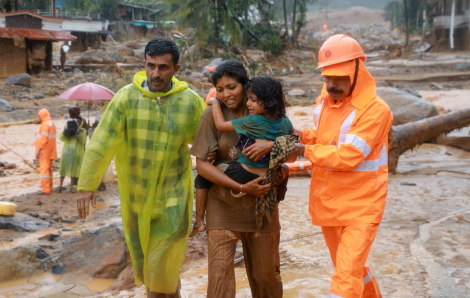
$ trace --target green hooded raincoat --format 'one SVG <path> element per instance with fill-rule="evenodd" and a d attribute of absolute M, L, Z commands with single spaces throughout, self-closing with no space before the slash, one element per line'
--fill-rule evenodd
<path fill-rule="evenodd" d="M 184 260 L 192 214 L 193 192 L 192 166 L 188 146 L 194 140 L 201 115 L 205 108 L 203 99 L 188 87 L 187 83 L 180 81 L 173 77 L 173 87 L 168 93 L 152 93 L 141 87 L 146 77 L 146 72 L 139 72 L 134 77 L 134 82 L 121 89 L 110 102 L 86 150 L 79 178 L 78 190 L 95 191 L 112 158 L 116 156 L 116 165 L 125 238 L 131 255 L 137 285 L 145 284 L 152 292 L 163 293 L 174 293 L 177 287 L 180 270 Z"/>

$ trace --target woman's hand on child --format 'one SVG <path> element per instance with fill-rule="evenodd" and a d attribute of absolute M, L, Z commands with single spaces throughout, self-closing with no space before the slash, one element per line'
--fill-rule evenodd
<path fill-rule="evenodd" d="M 215 152 L 210 152 L 206 155 L 206 159 L 209 163 L 213 164 L 215 162 L 217 154 L 217 151 L 213 151 Z"/>
<path fill-rule="evenodd" d="M 256 139 L 254 144 L 246 148 L 242 151 L 243 154 L 252 160 L 256 161 L 263 156 L 270 153 L 272 149 L 274 142 L 265 140 L 257 139 Z"/>
<path fill-rule="evenodd" d="M 205 224 L 198 226 L 200 227 L 195 227 L 196 223 L 193 226 L 193 228 L 189 236 L 189 238 L 191 238 L 197 235 L 198 234 L 202 233 L 206 230 L 205 225 Z"/>
<path fill-rule="evenodd" d="M 242 192 L 246 193 L 259 197 L 266 195 L 269 191 L 270 189 L 271 183 L 265 185 L 261 185 L 258 183 L 266 179 L 266 177 L 259 177 L 243 185 L 242 190 Z"/>

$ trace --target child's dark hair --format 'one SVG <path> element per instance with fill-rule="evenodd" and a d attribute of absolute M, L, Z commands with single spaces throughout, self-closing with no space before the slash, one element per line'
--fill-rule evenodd
<path fill-rule="evenodd" d="M 265 76 L 259 76 L 251 79 L 246 86 L 246 91 L 253 93 L 257 97 L 260 102 L 262 102 L 266 111 L 267 115 L 277 118 L 283 118 L 286 114 L 286 104 L 282 86 L 280 82 L 276 79 L 271 77 Z"/>
<path fill-rule="evenodd" d="M 148 42 L 145 48 L 144 53 L 144 58 L 145 60 L 147 55 L 152 56 L 159 56 L 167 54 L 171 54 L 173 63 L 173 67 L 174 66 L 178 65 L 180 53 L 177 44 L 171 40 L 166 38 L 162 38 L 158 37 L 159 38 L 154 38 Z"/>
<path fill-rule="evenodd" d="M 249 80 L 248 75 L 245 68 L 241 62 L 236 60 L 227 60 L 218 65 L 212 74 L 212 82 L 215 87 L 218 80 L 222 78 L 223 76 L 227 76 L 233 78 L 245 87 Z"/>

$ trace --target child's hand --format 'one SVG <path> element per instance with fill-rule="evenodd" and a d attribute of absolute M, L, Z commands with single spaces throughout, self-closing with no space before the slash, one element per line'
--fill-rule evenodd
<path fill-rule="evenodd" d="M 214 103 L 213 102 L 217 101 L 217 99 L 213 97 L 211 98 L 207 101 L 207 105 L 210 106 Z"/>
<path fill-rule="evenodd" d="M 215 162 L 217 154 L 217 151 L 212 151 L 214 152 L 210 152 L 206 155 L 206 159 L 209 163 L 213 164 Z"/>

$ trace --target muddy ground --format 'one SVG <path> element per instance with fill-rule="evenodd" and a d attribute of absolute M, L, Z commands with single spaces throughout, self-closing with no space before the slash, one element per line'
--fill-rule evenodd
<path fill-rule="evenodd" d="M 470 250 L 470 169 L 470 153 L 448 147 L 433 145 L 424 145 L 401 156 L 397 175 L 389 177 L 389 195 L 385 215 L 370 256 L 370 262 L 380 286 L 384 297 L 465 297 L 470 295 Z M 38 238 L 49 233 L 59 233 L 66 239 L 120 220 L 119 200 L 116 182 L 110 182 L 106 191 L 100 192 L 98 206 L 86 221 L 77 221 L 74 195 L 69 193 L 40 196 L 31 193 L 39 186 L 39 176 L 9 152 L 1 151 L 0 160 L 8 160 L 17 164 L 18 168 L 7 172 L 7 176 L 0 178 L 0 200 L 17 202 L 19 211 L 29 214 L 35 213 L 52 222 L 49 228 L 37 233 L 25 233 L 0 230 L 0 249 L 27 243 L 41 243 Z M 311 225 L 307 210 L 309 177 L 296 177 L 290 180 L 287 197 L 280 207 L 282 229 L 281 236 L 281 272 L 286 297 L 324 297 L 328 291 L 329 282 L 333 269 L 319 228 Z M 68 274 L 61 277 L 39 271 L 32 276 L 28 284 L 25 279 L 0 282 L 0 297 L 142 297 L 145 289 L 139 288 L 119 293 L 108 292 L 98 293 L 107 289 L 115 280 L 92 279 L 85 274 Z M 201 255 L 187 259 L 181 277 L 185 297 L 204 297 L 207 285 L 207 264 L 204 256 L 205 248 L 201 247 Z M 24 125 L 1 128 L 2 141 L 20 154 L 30 157 L 37 125 Z M 291 107 L 288 113 L 297 128 L 308 127 L 313 107 Z M 243 262 L 236 266 L 237 286 L 237 297 L 251 297 Z M 61 245 L 47 249 L 53 258 L 60 254 Z M 65 222 L 54 222 L 53 216 L 60 214 Z M 64 124 L 64 119 L 55 119 L 59 127 Z M 305 112 L 305 116 L 299 116 L 299 111 Z M 56 174 L 54 184 L 58 183 Z M 18 139 L 19 134 L 26 136 Z"/>

